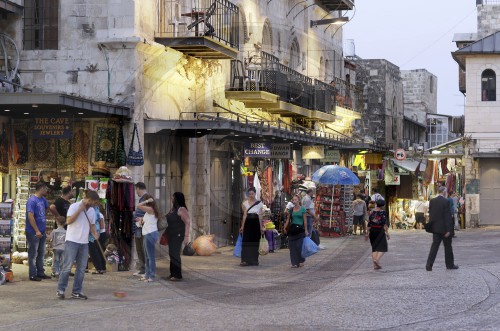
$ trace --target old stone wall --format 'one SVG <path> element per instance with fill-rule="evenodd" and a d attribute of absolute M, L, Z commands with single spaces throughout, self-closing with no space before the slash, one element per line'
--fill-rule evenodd
<path fill-rule="evenodd" d="M 403 86 L 400 74 L 399 68 L 386 60 L 376 59 L 365 60 L 357 58 L 356 63 L 358 67 L 356 80 L 356 84 L 360 85 L 363 89 L 363 96 L 365 107 L 361 120 L 357 121 L 355 132 L 366 139 L 375 141 L 381 143 L 396 144 L 402 140 L 403 132 Z"/>
<path fill-rule="evenodd" d="M 403 79 L 404 101 L 404 115 L 422 124 L 426 124 L 426 113 L 437 114 L 437 77 L 425 69 L 416 69 L 414 70 L 405 70 L 401 71 L 402 81 Z"/>
<path fill-rule="evenodd" d="M 478 39 L 481 39 L 487 36 L 492 34 L 500 29 L 500 4 L 488 4 L 484 5 L 477 5 L 477 19 Z"/>

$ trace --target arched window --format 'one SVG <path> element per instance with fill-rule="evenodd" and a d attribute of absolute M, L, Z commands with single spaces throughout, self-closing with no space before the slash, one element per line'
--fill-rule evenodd
<path fill-rule="evenodd" d="M 273 40 L 272 39 L 272 31 L 271 24 L 268 18 L 266 20 L 263 27 L 262 38 L 262 51 L 269 53 L 271 53 Z"/>
<path fill-rule="evenodd" d="M 294 39 L 291 45 L 290 52 L 290 66 L 292 69 L 296 69 L 299 66 L 300 62 L 300 49 L 299 44 L 297 38 L 294 38 Z"/>
<path fill-rule="evenodd" d="M 496 101 L 496 75 L 494 71 L 490 69 L 487 69 L 482 72 L 481 79 L 481 100 L 484 101 Z"/>

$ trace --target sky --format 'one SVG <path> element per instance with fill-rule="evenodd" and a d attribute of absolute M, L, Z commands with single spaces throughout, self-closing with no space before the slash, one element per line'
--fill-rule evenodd
<path fill-rule="evenodd" d="M 477 19 L 476 0 L 355 0 L 355 9 L 346 13 L 352 19 L 343 25 L 344 30 L 344 42 L 349 39 L 353 39 L 355 46 L 355 54 L 364 59 L 385 59 L 398 66 L 401 70 L 424 69 L 438 77 L 437 101 L 438 105 L 437 113 L 442 114 L 459 116 L 464 114 L 464 96 L 458 89 L 458 65 L 453 59 L 450 53 L 457 49 L 455 44 L 452 40 L 455 33 L 477 33 Z"/>

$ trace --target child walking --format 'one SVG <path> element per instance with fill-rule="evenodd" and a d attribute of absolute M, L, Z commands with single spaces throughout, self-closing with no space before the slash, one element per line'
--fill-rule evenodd
<path fill-rule="evenodd" d="M 57 217 L 56 220 L 58 226 L 57 229 L 53 230 L 50 235 L 49 239 L 52 243 L 53 251 L 52 277 L 59 277 L 60 269 L 63 263 L 62 258 L 63 260 L 63 255 L 65 243 L 66 231 L 64 227 L 65 223 L 65 217 Z"/>

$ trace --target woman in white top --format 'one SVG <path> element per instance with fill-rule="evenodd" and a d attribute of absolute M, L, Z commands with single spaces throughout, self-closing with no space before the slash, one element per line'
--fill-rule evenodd
<path fill-rule="evenodd" d="M 242 205 L 243 215 L 242 224 L 239 232 L 242 233 L 242 239 L 241 266 L 258 265 L 259 249 L 259 242 L 261 237 L 265 230 L 265 229 L 261 222 L 263 205 L 262 202 L 256 199 L 256 191 L 253 187 L 248 189 L 247 193 L 248 199 L 244 201 Z"/>
<path fill-rule="evenodd" d="M 141 222 L 137 222 L 137 226 L 142 228 L 142 232 L 144 245 L 145 263 L 145 275 L 139 280 L 146 282 L 153 282 L 155 279 L 156 266 L 155 257 L 155 245 L 159 237 L 157 224 L 160 214 L 156 203 L 152 196 L 145 194 L 144 201 L 139 203 L 136 207 L 145 212 Z"/>

